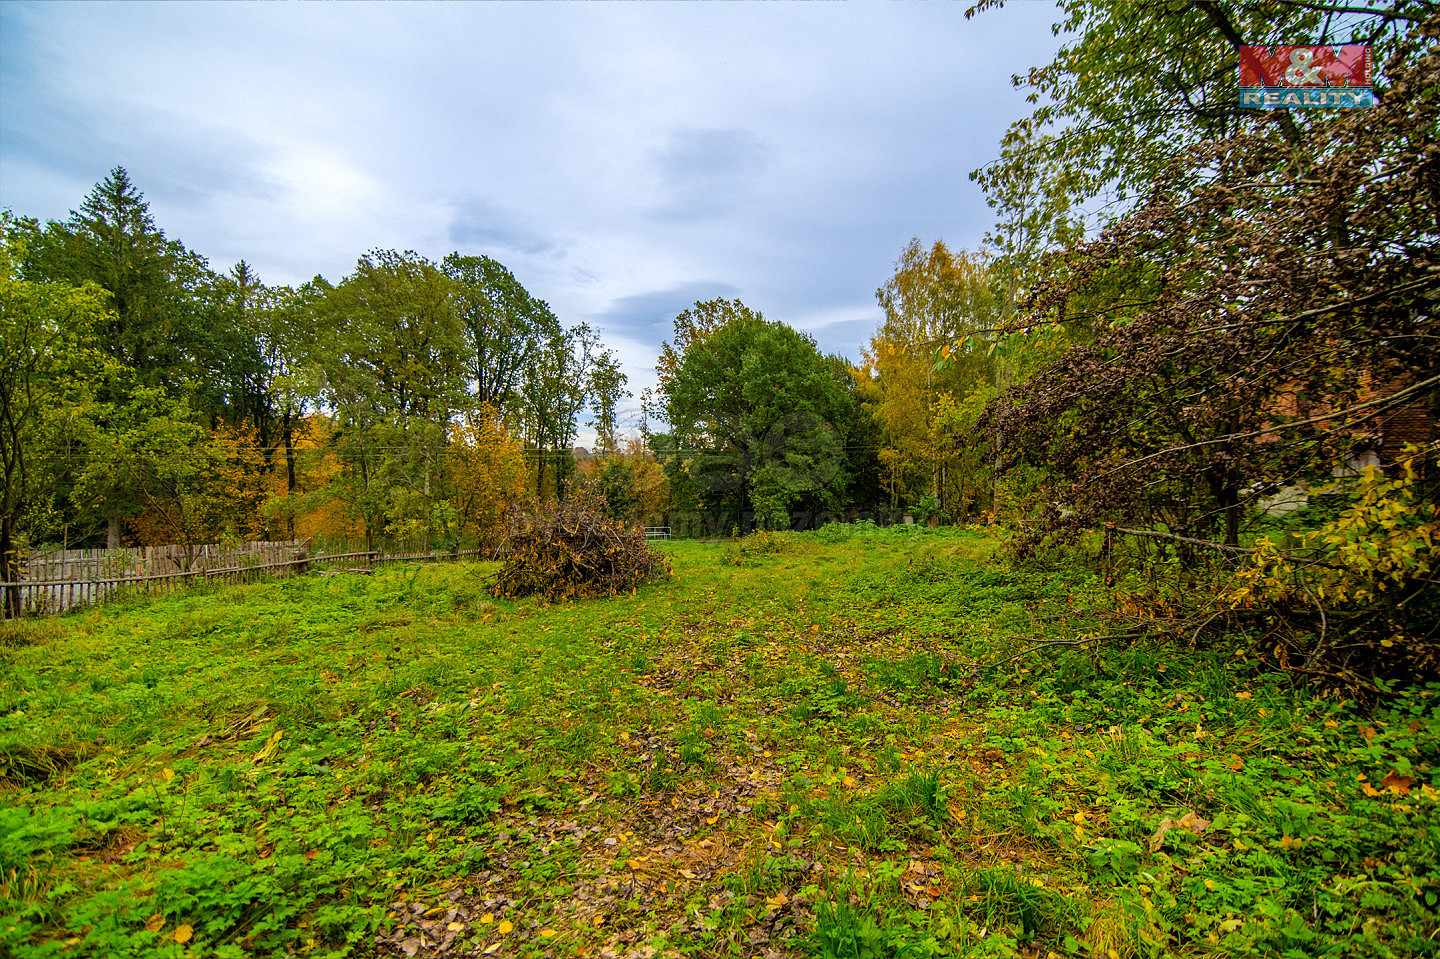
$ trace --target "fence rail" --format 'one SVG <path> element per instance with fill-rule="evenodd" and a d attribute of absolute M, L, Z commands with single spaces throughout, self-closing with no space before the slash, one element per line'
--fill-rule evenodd
<path fill-rule="evenodd" d="M 190 581 L 217 580 L 224 583 L 244 583 L 270 577 L 286 577 L 306 573 L 311 566 L 361 561 L 366 569 L 391 563 L 438 561 L 488 555 L 488 551 L 477 550 L 388 553 L 377 551 L 309 555 L 306 551 L 292 547 L 290 558 L 278 561 L 193 569 L 185 571 L 62 579 L 25 579 L 18 582 L 0 582 L 0 608 L 9 616 L 11 591 L 18 591 L 20 616 L 51 615 L 141 593 L 147 594 L 168 593 Z"/>
<path fill-rule="evenodd" d="M 145 576 L 226 568 L 237 565 L 275 563 L 288 560 L 296 549 L 310 547 L 308 540 L 250 542 L 230 546 L 211 544 L 186 546 L 168 545 L 132 548 L 31 550 L 23 557 L 24 580 L 38 582 L 85 579 L 89 580 L 115 578 L 130 575 Z"/>

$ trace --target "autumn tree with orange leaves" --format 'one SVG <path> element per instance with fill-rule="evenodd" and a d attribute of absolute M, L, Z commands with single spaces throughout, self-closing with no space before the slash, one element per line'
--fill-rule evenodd
<path fill-rule="evenodd" d="M 487 405 L 465 416 L 462 423 L 454 429 L 447 454 L 446 471 L 450 506 L 458 511 L 465 531 L 483 542 L 491 541 L 502 531 L 506 517 L 512 507 L 526 498 L 529 473 L 522 443 L 510 434 L 495 409 Z"/>

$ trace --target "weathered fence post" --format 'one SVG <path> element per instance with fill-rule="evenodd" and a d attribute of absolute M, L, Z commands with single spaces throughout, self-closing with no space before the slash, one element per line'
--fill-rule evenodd
<path fill-rule="evenodd" d="M 1113 564 L 1113 556 L 1116 527 L 1114 521 L 1105 523 L 1104 543 L 1103 548 L 1106 570 L 1105 585 L 1109 587 L 1114 585 Z"/>

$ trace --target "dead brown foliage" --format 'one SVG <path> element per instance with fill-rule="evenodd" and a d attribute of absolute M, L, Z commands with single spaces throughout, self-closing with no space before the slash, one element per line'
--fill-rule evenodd
<path fill-rule="evenodd" d="M 580 490 L 562 502 L 543 504 L 537 512 L 514 511 L 508 519 L 501 551 L 506 561 L 489 590 L 495 597 L 512 598 L 539 596 L 550 602 L 616 595 L 651 581 L 673 575 L 667 559 L 647 543 L 642 529 L 617 522 L 607 515 L 604 497 Z"/>

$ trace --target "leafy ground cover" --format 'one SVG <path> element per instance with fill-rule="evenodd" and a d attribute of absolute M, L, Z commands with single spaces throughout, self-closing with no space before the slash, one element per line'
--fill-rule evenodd
<path fill-rule="evenodd" d="M 464 955 L 647 956 L 1424 956 L 1440 944 L 1440 810 L 1434 781 L 1440 750 L 1436 687 L 1412 687 L 1371 705 L 1329 699 L 1252 666 L 1242 650 L 1091 644 L 1092 611 L 1116 600 L 1085 570 L 1024 570 L 994 558 L 996 542 L 987 531 L 853 528 L 667 547 L 677 577 L 626 596 L 561 605 L 491 599 L 482 589 L 492 566 L 423 566 L 231 587 L 3 626 L 0 636 L 0 953 L 21 956 Z"/>

